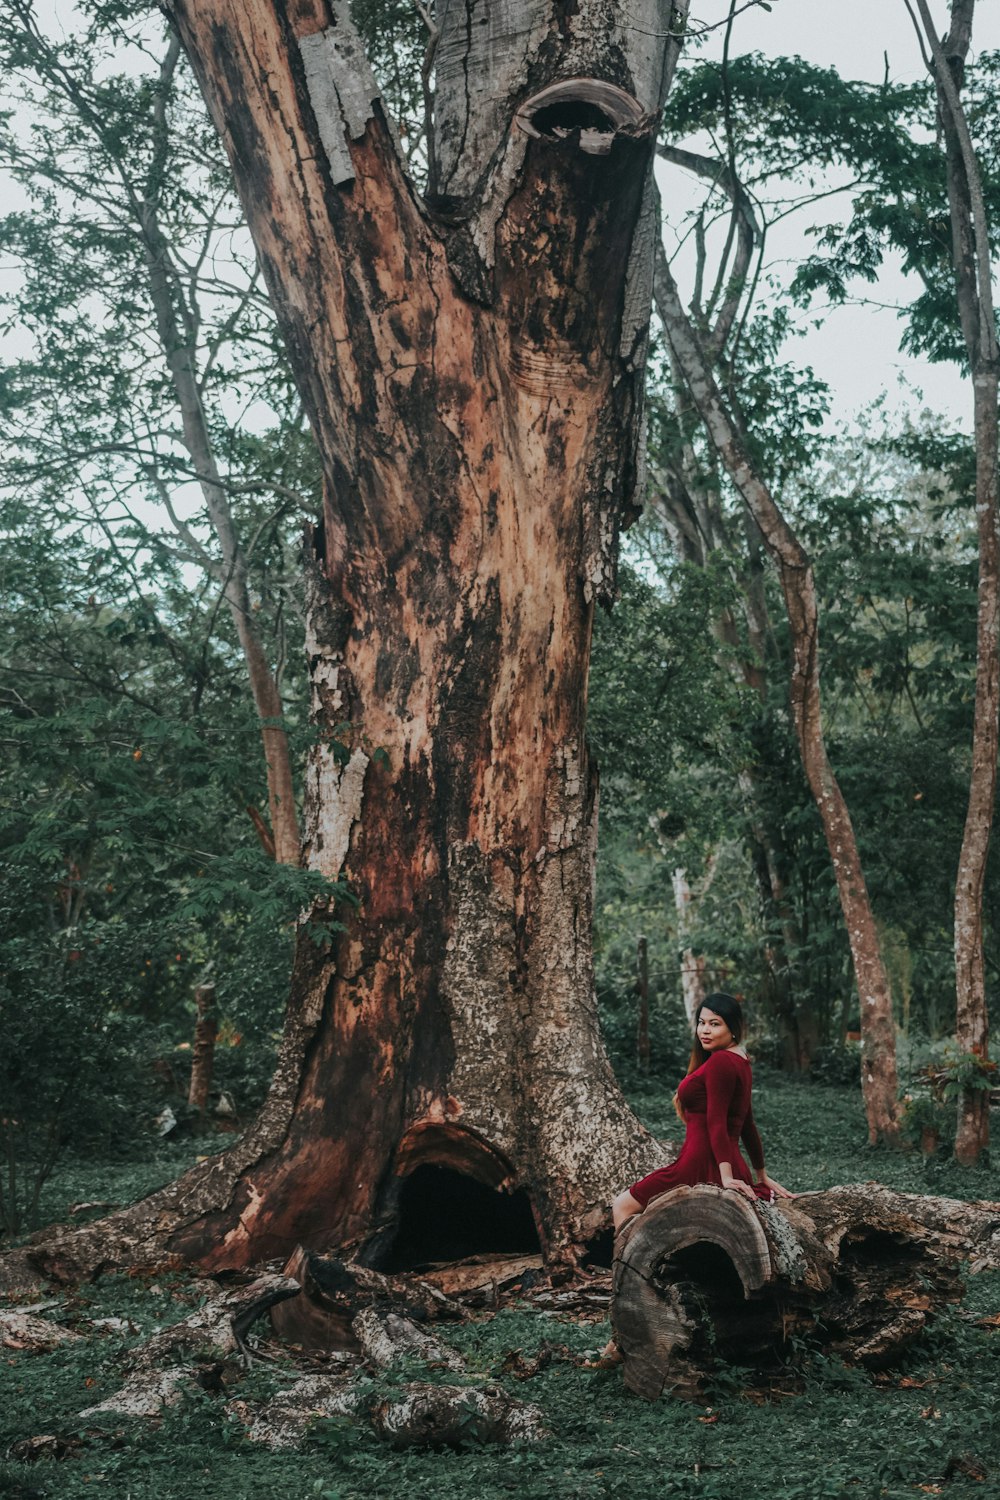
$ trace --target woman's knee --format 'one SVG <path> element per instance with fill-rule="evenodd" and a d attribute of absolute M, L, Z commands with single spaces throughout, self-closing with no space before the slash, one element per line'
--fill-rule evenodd
<path fill-rule="evenodd" d="M 616 1196 L 612 1203 L 612 1210 L 614 1226 L 616 1230 L 629 1218 L 642 1211 L 643 1206 L 638 1200 L 634 1198 L 630 1190 L 625 1190 Z"/>

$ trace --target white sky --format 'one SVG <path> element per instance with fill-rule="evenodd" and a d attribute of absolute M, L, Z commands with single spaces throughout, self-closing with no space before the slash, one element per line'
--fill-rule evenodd
<path fill-rule="evenodd" d="M 893 307 L 847 306 L 829 311 L 821 328 L 810 329 L 806 338 L 792 342 L 787 353 L 796 363 L 809 365 L 831 386 L 833 424 L 850 422 L 884 392 L 889 410 L 918 409 L 922 405 L 958 424 L 971 426 L 971 387 L 954 366 L 929 365 L 898 352 L 903 327 Z M 917 40 L 904 0 L 772 0 L 770 13 L 756 7 L 737 16 L 730 51 L 734 55 L 756 49 L 768 56 L 798 55 L 820 66 L 834 66 L 843 77 L 881 82 L 887 67 L 891 81 L 912 81 L 926 75 Z M 780 270 L 780 261 L 795 261 L 814 243 L 803 234 L 809 218 L 805 214 L 768 235 L 768 261 Z M 1000 49 L 1000 0 L 979 0 L 975 14 L 973 51 Z M 856 292 L 884 305 L 904 303 L 918 291 L 917 284 L 892 271 L 871 289 L 859 283 Z M 715 24 L 728 14 L 728 0 L 692 0 L 692 17 L 703 23 Z M 947 0 L 929 0 L 940 34 L 947 30 Z M 723 33 L 717 30 L 704 45 L 703 56 L 720 57 Z M 834 199 L 816 211 L 822 220 L 835 217 Z M 821 309 L 818 301 L 807 321 L 813 321 Z"/>

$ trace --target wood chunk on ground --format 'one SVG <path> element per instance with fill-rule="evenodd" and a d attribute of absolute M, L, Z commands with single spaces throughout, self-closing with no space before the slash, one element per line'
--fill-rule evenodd
<path fill-rule="evenodd" d="M 70 1437 L 53 1434 L 43 1434 L 32 1437 L 18 1440 L 11 1444 L 6 1455 L 9 1459 L 22 1463 L 32 1463 L 41 1459 L 60 1460 L 73 1456 L 84 1446 L 83 1440 L 77 1437 Z"/>
<path fill-rule="evenodd" d="M 538 1407 L 519 1402 L 496 1387 L 481 1388 L 413 1383 L 404 1387 L 400 1397 L 374 1404 L 370 1416 L 376 1434 L 395 1447 L 461 1448 L 467 1444 L 533 1442 L 547 1436 L 542 1412 Z"/>
<path fill-rule="evenodd" d="M 416 1358 L 429 1364 L 457 1371 L 465 1368 L 464 1359 L 454 1350 L 444 1345 L 421 1329 L 411 1320 L 395 1312 L 382 1313 L 367 1307 L 353 1318 L 352 1327 L 361 1349 L 367 1359 L 381 1369 L 386 1369 L 403 1359 Z"/>
<path fill-rule="evenodd" d="M 270 1313 L 271 1326 L 279 1339 L 309 1351 L 328 1353 L 359 1348 L 351 1322 L 360 1311 L 371 1307 L 390 1308 L 402 1316 L 423 1321 L 467 1316 L 463 1308 L 444 1294 L 439 1287 L 413 1276 L 388 1276 L 367 1267 L 333 1257 L 323 1257 L 299 1246 L 284 1267 L 284 1274 L 298 1284 L 301 1294 L 296 1299 L 273 1306 Z"/>
<path fill-rule="evenodd" d="M 210 1350 L 223 1358 L 246 1351 L 245 1338 L 252 1323 L 280 1299 L 299 1295 L 298 1285 L 288 1277 L 267 1273 L 245 1286 L 222 1288 L 210 1280 L 196 1284 L 206 1301 L 180 1322 L 161 1330 L 130 1352 L 127 1358 L 128 1377 L 119 1391 L 80 1415 L 109 1412 L 152 1418 L 165 1406 L 176 1404 L 181 1395 L 180 1384 L 204 1377 L 183 1366 L 170 1364 L 173 1357 L 202 1354 Z"/>
<path fill-rule="evenodd" d="M 448 1296 L 458 1296 L 492 1287 L 502 1289 L 519 1280 L 527 1271 L 539 1272 L 544 1268 L 541 1254 L 512 1257 L 500 1254 L 493 1255 L 483 1254 L 456 1263 L 437 1266 L 420 1274 L 423 1281 L 437 1287 Z"/>
<path fill-rule="evenodd" d="M 163 1369 L 143 1369 L 132 1372 L 123 1387 L 103 1401 L 83 1410 L 80 1416 L 90 1416 L 107 1413 L 144 1418 L 157 1417 L 164 1408 L 178 1404 L 182 1396 L 182 1385 L 190 1381 L 189 1372 L 181 1366 Z"/>
<path fill-rule="evenodd" d="M 45 1319 L 22 1311 L 2 1311 L 0 1315 L 0 1347 L 16 1351 L 44 1353 L 78 1340 L 80 1336 L 74 1332 L 60 1327 Z"/>
<path fill-rule="evenodd" d="M 264 1402 L 230 1401 L 225 1404 L 225 1411 L 243 1426 L 249 1441 L 275 1450 L 288 1450 L 298 1446 L 311 1423 L 318 1419 L 355 1414 L 366 1398 L 351 1375 L 312 1375 L 301 1377 L 294 1385 Z"/>

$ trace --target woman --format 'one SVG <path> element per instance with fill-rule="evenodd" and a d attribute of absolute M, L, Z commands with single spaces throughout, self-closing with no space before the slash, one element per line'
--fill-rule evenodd
<path fill-rule="evenodd" d="M 676 1161 L 636 1182 L 612 1202 L 615 1231 L 632 1216 L 643 1211 L 653 1198 L 681 1184 L 713 1183 L 753 1199 L 790 1198 L 794 1196 L 768 1175 L 765 1168 L 763 1150 L 751 1109 L 752 1070 L 742 1042 L 743 1018 L 740 1002 L 726 993 L 713 993 L 700 1004 L 695 1019 L 695 1041 L 688 1069 L 675 1097 L 675 1105 L 686 1126 L 684 1145 Z M 740 1152 L 740 1138 L 745 1145 L 757 1175 L 756 1184 Z"/>

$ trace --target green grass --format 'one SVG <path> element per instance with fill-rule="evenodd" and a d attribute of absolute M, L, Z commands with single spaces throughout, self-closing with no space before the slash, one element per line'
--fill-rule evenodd
<path fill-rule="evenodd" d="M 746 1394 L 738 1372 L 721 1380 L 702 1405 L 667 1400 L 651 1405 L 625 1393 L 618 1371 L 588 1372 L 569 1362 L 556 1362 L 535 1378 L 522 1382 L 499 1373 L 505 1354 L 517 1348 L 530 1358 L 545 1340 L 582 1352 L 603 1337 L 603 1328 L 521 1310 L 440 1330 L 466 1357 L 470 1372 L 542 1407 L 551 1436 L 535 1446 L 453 1452 L 394 1452 L 363 1425 L 344 1420 L 317 1423 L 299 1451 L 276 1454 L 251 1446 L 216 1397 L 197 1390 L 156 1422 L 78 1415 L 119 1386 L 123 1353 L 152 1331 L 186 1315 L 182 1283 L 115 1276 L 65 1296 L 46 1314 L 72 1326 L 101 1315 L 127 1318 L 130 1331 L 101 1334 L 46 1355 L 6 1351 L 0 1359 L 0 1456 L 16 1439 L 47 1432 L 81 1440 L 72 1457 L 26 1464 L 0 1458 L 0 1497 L 78 1500 L 101 1491 L 117 1500 L 296 1500 L 402 1496 L 407 1500 L 547 1500 L 619 1497 L 625 1500 L 899 1500 L 939 1492 L 953 1500 L 983 1500 L 1000 1492 L 1000 1332 L 977 1328 L 969 1315 L 1000 1309 L 1000 1273 L 972 1279 L 963 1310 L 949 1309 L 902 1367 L 882 1381 L 813 1354 L 798 1394 L 763 1402 Z M 968 1196 L 996 1196 L 989 1174 L 868 1150 L 858 1101 L 852 1090 L 789 1083 L 761 1075 L 756 1104 L 770 1165 L 790 1187 L 805 1188 L 876 1178 L 908 1190 Z M 88 1177 L 78 1165 L 53 1188 L 52 1202 L 119 1196 L 124 1183 L 152 1186 L 134 1165 Z M 262 1400 L 293 1378 L 292 1366 L 265 1365 L 231 1376 L 229 1395 Z M 647 1084 L 636 1105 L 655 1130 L 674 1134 L 668 1097 Z M 971 1454 L 988 1468 L 985 1483 L 947 1472 L 950 1461 Z M 150 1177 L 163 1181 L 185 1156 L 178 1145 L 149 1162 Z M 388 1395 L 404 1376 L 379 1381 Z"/>

